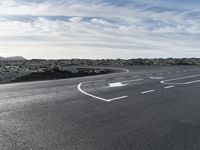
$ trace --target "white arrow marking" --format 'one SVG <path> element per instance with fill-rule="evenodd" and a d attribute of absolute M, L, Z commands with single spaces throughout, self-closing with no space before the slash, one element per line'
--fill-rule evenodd
<path fill-rule="evenodd" d="M 116 87 L 121 87 L 126 85 L 128 84 L 122 84 L 121 82 L 118 82 L 114 83 L 109 83 L 109 87 L 111 88 Z"/>

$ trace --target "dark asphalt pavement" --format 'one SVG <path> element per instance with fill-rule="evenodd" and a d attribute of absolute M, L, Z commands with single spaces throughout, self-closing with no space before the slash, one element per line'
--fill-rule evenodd
<path fill-rule="evenodd" d="M 7 84 L 0 85 L 0 150 L 200 150 L 200 66 L 182 66 L 162 67 L 142 66 L 140 67 L 129 67 L 130 72 L 118 73 L 98 76 L 70 79 L 47 81 Z"/>

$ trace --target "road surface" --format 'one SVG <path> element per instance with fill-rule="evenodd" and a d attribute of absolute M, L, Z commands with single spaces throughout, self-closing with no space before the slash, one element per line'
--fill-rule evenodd
<path fill-rule="evenodd" d="M 129 67 L 125 72 L 98 76 L 70 79 L 47 81 L 7 84 L 0 85 L 0 150 L 200 150 L 200 66 L 149 67 L 140 67 Z"/>

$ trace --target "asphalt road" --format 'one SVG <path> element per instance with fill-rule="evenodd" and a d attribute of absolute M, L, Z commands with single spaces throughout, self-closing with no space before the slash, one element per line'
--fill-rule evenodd
<path fill-rule="evenodd" d="M 200 66 L 154 67 L 129 67 L 130 72 L 126 72 L 106 75 L 80 78 L 49 81 L 8 84 L 0 85 L 0 150 L 200 150 Z"/>

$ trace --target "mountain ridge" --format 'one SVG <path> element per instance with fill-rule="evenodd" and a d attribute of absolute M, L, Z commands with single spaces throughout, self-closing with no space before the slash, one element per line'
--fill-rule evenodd
<path fill-rule="evenodd" d="M 25 60 L 27 59 L 21 56 L 17 56 L 5 57 L 0 56 L 0 61 L 14 61 Z"/>

